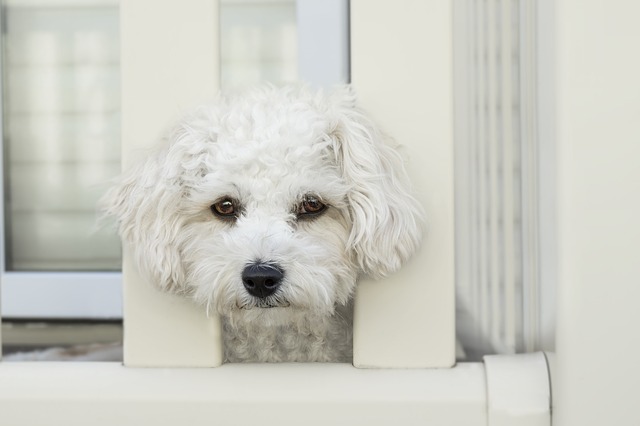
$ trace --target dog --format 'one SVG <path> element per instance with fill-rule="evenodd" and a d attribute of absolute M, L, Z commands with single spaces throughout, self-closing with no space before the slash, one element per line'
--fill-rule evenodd
<path fill-rule="evenodd" d="M 350 362 L 352 358 L 352 300 L 358 276 L 382 277 L 400 268 L 419 247 L 424 223 L 423 210 L 413 195 L 402 158 L 394 144 L 357 105 L 353 88 L 346 86 L 324 91 L 301 86 L 289 87 L 262 86 L 221 96 L 184 117 L 154 154 L 124 174 L 102 199 L 106 215 L 115 216 L 120 236 L 130 246 L 141 275 L 162 291 L 183 295 L 223 319 L 225 362 Z"/>

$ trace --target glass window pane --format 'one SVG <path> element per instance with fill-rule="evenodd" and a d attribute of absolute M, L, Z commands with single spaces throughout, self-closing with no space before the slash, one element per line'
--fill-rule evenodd
<path fill-rule="evenodd" d="M 111 178 L 119 173 L 120 147 L 118 6 L 116 2 L 31 2 L 23 3 L 10 1 L 4 4 L 3 104 L 6 270 L 114 270 L 120 268 L 120 243 L 113 230 L 96 227 L 96 202 Z"/>
<path fill-rule="evenodd" d="M 298 77 L 297 60 L 296 0 L 222 0 L 220 13 L 221 33 L 221 87 L 230 88 L 267 81 L 275 84 L 294 83 Z"/>

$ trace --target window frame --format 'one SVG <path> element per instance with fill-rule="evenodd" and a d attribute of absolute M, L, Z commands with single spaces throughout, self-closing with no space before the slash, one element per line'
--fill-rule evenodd
<path fill-rule="evenodd" d="M 0 153 L 0 173 L 4 182 L 0 189 L 0 278 L 1 291 L 0 304 L 0 311 L 5 319 L 32 319 L 36 320 L 57 319 L 122 320 L 122 272 L 98 271 L 59 272 L 55 271 L 7 271 L 6 259 L 7 241 L 5 222 L 5 186 L 4 181 L 5 161 L 4 120 L 0 118 L 0 133 L 2 137 Z M 48 0 L 39 2 L 17 2 L 13 0 L 5 0 L 3 6 L 14 5 L 23 7 L 52 6 L 89 6 L 118 5 L 118 0 L 95 0 L 88 2 L 81 2 L 73 0 Z M 6 32 L 4 10 L 2 6 L 0 10 L 0 41 Z M 4 74 L 4 58 L 0 54 L 0 77 Z M 0 102 L 0 117 L 4 117 L 4 105 Z M 4 79 L 0 78 L 0 93 L 4 93 L 3 83 Z"/>

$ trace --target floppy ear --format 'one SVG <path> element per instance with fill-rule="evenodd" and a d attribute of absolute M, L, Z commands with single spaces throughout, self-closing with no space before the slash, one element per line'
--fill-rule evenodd
<path fill-rule="evenodd" d="M 423 210 L 418 202 L 412 195 L 403 159 L 390 142 L 366 115 L 355 107 L 355 96 L 350 88 L 333 93 L 333 101 L 338 103 L 332 134 L 337 162 L 342 172 L 343 178 L 350 188 L 348 198 L 352 227 L 349 244 L 363 272 L 375 277 L 383 276 L 400 268 L 405 261 L 414 254 L 420 244 L 424 219 Z"/>
<path fill-rule="evenodd" d="M 182 226 L 182 219 L 177 209 L 184 191 L 179 170 L 166 168 L 168 152 L 163 150 L 125 173 L 117 184 L 110 189 L 100 201 L 100 206 L 106 216 L 115 216 L 122 240 L 131 246 L 136 263 L 142 274 L 161 290 L 179 293 L 185 290 L 185 275 L 180 254 L 180 247 L 176 246 L 176 237 Z"/>
<path fill-rule="evenodd" d="M 142 274 L 153 284 L 162 290 L 177 293 L 189 292 L 186 282 L 186 273 L 181 254 L 184 228 L 189 218 L 181 209 L 191 190 L 197 186 L 207 168 L 206 161 L 217 138 L 216 128 L 219 112 L 217 103 L 200 107 L 185 115 L 168 135 L 165 145 L 145 160 L 124 173 L 118 182 L 100 199 L 99 206 L 105 216 L 115 216 L 121 238 L 132 248 L 134 258 Z"/>

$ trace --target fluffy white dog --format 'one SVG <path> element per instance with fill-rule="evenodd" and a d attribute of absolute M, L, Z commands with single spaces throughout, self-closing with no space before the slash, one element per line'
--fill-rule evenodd
<path fill-rule="evenodd" d="M 402 159 L 368 117 L 356 107 L 352 90 L 348 86 L 327 92 L 298 87 L 292 88 L 262 87 L 223 97 L 185 117 L 170 136 L 167 145 L 146 161 L 129 171 L 105 197 L 106 211 L 117 218 L 121 236 L 131 246 L 141 273 L 161 290 L 184 295 L 223 317 L 225 356 L 227 362 L 256 361 L 350 361 L 352 356 L 352 297 L 359 274 L 380 277 L 398 269 L 418 248 L 421 237 L 422 210 L 411 194 Z"/>

